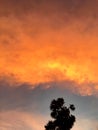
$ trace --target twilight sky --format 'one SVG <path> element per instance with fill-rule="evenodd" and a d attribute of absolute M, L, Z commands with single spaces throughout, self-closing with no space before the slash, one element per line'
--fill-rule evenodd
<path fill-rule="evenodd" d="M 98 62 L 98 0 L 0 0 L 0 130 L 44 130 L 44 126 L 50 118 L 49 104 L 53 98 L 64 97 L 66 103 L 73 103 L 76 107 L 76 111 L 72 114 L 76 115 L 77 120 L 72 130 L 98 130 L 98 68 L 97 70 Z"/>

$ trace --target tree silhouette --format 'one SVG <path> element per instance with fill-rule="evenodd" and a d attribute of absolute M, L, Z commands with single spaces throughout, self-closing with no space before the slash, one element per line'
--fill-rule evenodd
<path fill-rule="evenodd" d="M 68 107 L 63 104 L 65 103 L 63 98 L 58 98 L 56 101 L 55 99 L 53 100 L 52 101 L 50 105 L 51 114 L 50 114 L 51 116 L 54 120 L 48 122 L 46 126 L 45 125 L 45 130 L 69 130 L 73 127 L 74 123 L 76 120 L 75 116 L 70 113 L 70 112 L 75 110 L 75 106 L 72 104 L 71 103 L 69 107 Z"/>

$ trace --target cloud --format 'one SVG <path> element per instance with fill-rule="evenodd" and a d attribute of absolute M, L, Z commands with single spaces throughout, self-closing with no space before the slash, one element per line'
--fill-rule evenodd
<path fill-rule="evenodd" d="M 0 129 L 5 130 L 14 130 L 12 129 L 21 130 L 43 130 L 47 120 L 47 117 L 40 115 L 36 115 L 38 114 L 34 115 L 33 112 L 31 115 L 31 113 L 16 111 L 5 111 L 7 112 L 3 112 L 1 113 L 0 111 Z M 85 123 L 84 129 L 86 129 L 87 130 L 92 129 L 96 130 L 97 126 L 97 121 L 95 120 L 85 119 L 81 119 L 81 116 L 80 119 L 78 118 L 76 123 L 75 124 L 73 128 L 73 130 L 82 130 L 83 123 L 84 125 Z"/>
<path fill-rule="evenodd" d="M 76 105 L 77 111 L 80 112 L 76 114 L 78 114 L 82 113 L 82 115 L 80 116 L 92 118 L 97 116 L 97 108 L 98 106 L 97 97 L 91 95 L 87 95 L 87 92 L 84 96 L 80 96 L 84 93 L 80 94 L 82 93 L 79 94 L 79 89 L 82 86 L 76 86 L 78 85 L 72 82 L 67 82 L 69 81 L 59 83 L 55 82 L 40 84 L 36 85 L 32 90 L 32 85 L 26 83 L 21 85 L 15 86 L 11 86 L 8 84 L 4 81 L 4 85 L 3 83 L 0 83 L 0 112 L 5 111 L 10 111 L 17 110 L 19 111 L 33 113 L 31 112 L 37 113 L 41 113 L 45 115 L 49 114 L 49 105 L 52 99 L 60 97 L 64 97 L 65 101 L 71 104 L 72 103 Z M 81 93 L 81 88 L 80 90 Z M 85 89 L 84 91 L 86 91 Z M 90 105 L 89 103 L 90 101 Z M 43 110 L 44 108 L 44 112 Z"/>
<path fill-rule="evenodd" d="M 46 115 L 49 114 L 49 107 L 50 101 L 55 98 L 63 96 L 68 102 L 76 103 L 75 104 L 77 108 L 76 115 L 77 115 L 86 120 L 80 121 L 82 125 L 77 124 L 75 128 L 81 130 L 80 126 L 83 126 L 84 123 L 91 127 L 96 125 L 91 122 L 96 122 L 98 115 L 97 116 L 98 100 L 98 73 L 97 69 L 98 63 L 97 59 L 98 55 L 98 40 L 97 36 L 98 32 L 98 4 L 97 0 L 74 0 L 48 0 L 50 1 L 42 0 L 16 0 L 1 0 L 0 3 L 0 129 L 5 130 L 12 129 L 15 125 L 15 129 L 26 130 L 39 130 L 43 129 L 43 125 L 47 119 Z"/>
<path fill-rule="evenodd" d="M 27 82 L 31 84 L 37 84 L 47 82 L 55 82 L 67 80 L 70 81 L 75 82 L 81 86 L 81 94 L 84 93 L 84 89 L 86 95 L 98 92 L 98 76 L 97 68 L 98 64 L 97 59 L 98 54 L 97 53 L 98 48 L 97 44 L 98 40 L 97 35 L 96 36 L 98 30 L 97 27 L 97 5 L 96 1 L 94 2 L 86 0 L 85 2 L 80 0 L 76 1 L 71 0 L 70 3 L 68 0 L 60 2 L 51 1 L 47 2 L 43 0 L 42 2 L 38 1 L 23 1 L 21 0 L 17 2 L 17 4 L 15 0 L 10 2 L 6 1 L 1 1 L 0 7 L 2 6 L 0 10 L 1 19 L 0 22 L 0 64 L 0 73 L 1 77 L 9 77 L 10 83 L 15 82 L 22 83 Z M 93 13 L 90 11 L 93 7 Z M 89 85 L 91 83 L 94 85 Z"/>
<path fill-rule="evenodd" d="M 34 129 L 39 130 L 43 130 L 45 121 L 45 117 L 43 115 L 43 117 L 40 115 L 36 115 L 32 114 L 32 116 L 30 113 L 15 111 L 5 111 L 7 112 L 3 112 L 1 113 L 0 111 L 0 129 L 5 130 L 14 130 L 12 129 L 21 130 L 36 130 Z"/>
<path fill-rule="evenodd" d="M 23 84 L 15 86 L 10 85 L 4 81 L 0 82 L 0 129 L 9 130 L 17 129 L 18 130 L 40 130 L 44 129 L 44 126 L 48 121 L 50 117 L 49 116 L 50 114 L 49 105 L 52 99 L 60 97 L 63 97 L 65 100 L 66 105 L 69 104 L 74 104 L 76 108 L 76 110 L 74 113 L 77 119 L 77 121 L 75 125 L 75 128 L 81 130 L 81 128 L 83 125 L 85 121 L 87 125 L 86 124 L 85 129 L 89 128 L 93 126 L 93 122 L 97 122 L 98 114 L 97 110 L 98 106 L 98 97 L 92 96 L 82 96 L 76 93 L 77 90 L 74 92 L 73 88 L 76 89 L 77 89 L 77 83 L 76 85 L 75 83 L 66 81 L 66 82 L 59 83 L 55 82 L 41 84 L 35 85 L 37 86 L 32 89 L 32 85 L 28 84 Z M 96 126 L 97 125 L 94 125 L 94 129 Z M 73 89 L 73 93 L 72 91 Z"/>
<path fill-rule="evenodd" d="M 85 119 L 79 119 L 78 117 L 77 122 L 77 126 L 75 126 L 74 125 L 73 130 L 78 130 L 87 129 L 85 130 L 94 129 L 95 130 L 96 129 L 98 125 L 96 124 L 98 123 L 97 120 Z M 83 128 L 83 124 L 85 124 L 84 126 Z M 89 129 L 88 127 L 89 125 Z"/>

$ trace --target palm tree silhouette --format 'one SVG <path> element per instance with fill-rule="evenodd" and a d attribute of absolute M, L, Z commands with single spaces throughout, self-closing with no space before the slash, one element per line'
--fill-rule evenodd
<path fill-rule="evenodd" d="M 58 98 L 56 101 L 55 99 L 53 100 L 52 101 L 50 105 L 51 114 L 50 114 L 53 119 L 52 121 L 49 121 L 45 127 L 45 130 L 69 130 L 73 127 L 74 123 L 76 120 L 75 116 L 70 113 L 70 112 L 75 110 L 75 106 L 72 104 L 71 103 L 69 107 L 68 107 L 63 104 L 65 103 L 63 98 Z"/>

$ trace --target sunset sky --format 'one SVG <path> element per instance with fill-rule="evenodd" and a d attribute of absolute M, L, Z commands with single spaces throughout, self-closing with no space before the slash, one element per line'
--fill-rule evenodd
<path fill-rule="evenodd" d="M 50 118 L 49 113 L 50 115 L 49 105 L 52 99 L 62 97 L 65 99 L 66 104 L 74 104 L 76 107 L 76 111 L 73 113 L 76 117 L 76 122 L 72 130 L 98 130 L 98 0 L 0 0 L 0 130 L 44 130 L 44 126 Z"/>

